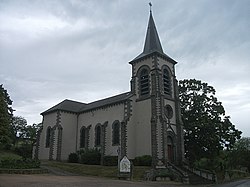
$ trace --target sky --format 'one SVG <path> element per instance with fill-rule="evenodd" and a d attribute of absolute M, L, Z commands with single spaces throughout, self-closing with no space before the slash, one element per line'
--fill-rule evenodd
<path fill-rule="evenodd" d="M 69 99 L 86 103 L 125 92 L 130 90 L 131 66 L 127 63 L 142 52 L 144 43 L 149 15 L 149 1 L 141 0 L 19 0 L 0 0 L 0 82 L 8 92 L 13 101 L 14 115 L 24 117 L 30 124 L 43 122 L 41 113 L 65 99 Z M 243 132 L 242 136 L 250 137 L 250 123 L 248 119 L 250 112 L 250 12 L 250 0 L 243 0 L 152 0 L 152 9 L 153 15 L 164 52 L 179 63 L 176 66 L 176 75 L 178 80 L 195 78 L 207 83 L 215 88 L 216 96 L 225 108 L 226 114 L 230 116 L 233 124 Z"/>

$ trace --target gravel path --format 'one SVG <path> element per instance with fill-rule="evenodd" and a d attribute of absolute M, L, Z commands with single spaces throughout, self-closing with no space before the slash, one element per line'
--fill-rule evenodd
<path fill-rule="evenodd" d="M 49 174 L 33 175 L 19 175 L 1 174 L 0 177 L 0 187 L 181 187 L 190 186 L 188 185 L 178 184 L 174 183 L 158 182 L 138 182 L 118 180 L 106 179 L 102 178 L 88 177 L 79 176 L 53 175 Z M 203 187 L 198 185 L 194 187 Z"/>

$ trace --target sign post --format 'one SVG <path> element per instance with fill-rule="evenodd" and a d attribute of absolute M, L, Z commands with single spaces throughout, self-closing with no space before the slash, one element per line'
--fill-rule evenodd
<path fill-rule="evenodd" d="M 125 180 L 130 179 L 131 181 L 132 171 L 131 173 L 132 166 L 131 168 L 131 163 L 127 157 L 125 155 L 120 162 L 119 165 L 119 179 L 127 179 Z"/>

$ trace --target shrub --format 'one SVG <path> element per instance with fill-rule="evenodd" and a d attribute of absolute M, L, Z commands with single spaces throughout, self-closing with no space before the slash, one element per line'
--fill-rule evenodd
<path fill-rule="evenodd" d="M 22 144 L 17 147 L 15 147 L 14 151 L 19 155 L 23 157 L 24 158 L 32 158 L 32 145 L 28 144 Z"/>
<path fill-rule="evenodd" d="M 10 151 L 6 152 L 8 151 L 6 151 L 1 152 L 0 150 L 0 161 L 7 158 L 10 159 L 19 159 L 23 158 L 19 155 Z"/>
<path fill-rule="evenodd" d="M 135 157 L 134 162 L 133 162 L 135 166 L 151 166 L 152 161 L 152 157 L 149 155 L 142 155 L 144 156 Z"/>
<path fill-rule="evenodd" d="M 68 157 L 68 162 L 71 163 L 78 163 L 79 159 L 79 157 L 77 153 L 70 153 Z"/>
<path fill-rule="evenodd" d="M 209 169 L 212 165 L 213 167 L 213 164 L 210 159 L 206 158 L 202 158 L 198 160 L 197 160 L 193 163 L 193 167 L 195 168 L 204 169 Z"/>
<path fill-rule="evenodd" d="M 80 153 L 80 163 L 84 164 L 95 165 L 100 165 L 101 155 L 99 150 L 97 149 L 87 149 L 81 152 Z"/>
<path fill-rule="evenodd" d="M 0 160 L 0 168 L 15 169 L 24 169 L 39 168 L 40 166 L 40 161 L 38 160 L 29 159 L 21 158 L 17 159 L 19 158 L 9 158 L 5 157 Z"/>
<path fill-rule="evenodd" d="M 118 157 L 116 156 L 104 156 L 104 166 L 117 166 L 118 164 Z"/>
<path fill-rule="evenodd" d="M 154 174 L 155 176 L 155 178 L 160 177 L 168 177 L 171 179 L 169 180 L 174 180 L 178 178 L 178 176 L 177 176 L 172 172 L 168 169 L 159 169 L 157 170 L 156 170 Z"/>

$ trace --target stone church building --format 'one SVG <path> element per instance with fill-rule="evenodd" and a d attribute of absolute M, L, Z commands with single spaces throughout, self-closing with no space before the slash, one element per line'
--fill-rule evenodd
<path fill-rule="evenodd" d="M 129 159 L 133 159 L 138 156 L 147 155 L 152 155 L 152 166 L 165 165 L 169 162 L 177 165 L 182 163 L 184 155 L 183 134 L 183 127 L 180 115 L 180 110 L 178 94 L 178 87 L 175 72 L 175 66 L 177 62 L 163 52 L 162 46 L 157 31 L 151 11 L 150 12 L 143 52 L 129 62 L 132 70 L 132 76 L 130 82 L 131 86 L 130 91 L 111 97 L 89 103 L 78 102 L 67 99 L 41 113 L 43 117 L 42 128 L 37 138 L 37 143 L 35 151 L 35 155 L 38 159 L 63 160 L 67 160 L 69 154 L 85 148 L 99 148 L 102 156 L 118 156 L 118 148 L 122 157 L 126 155 Z"/>

